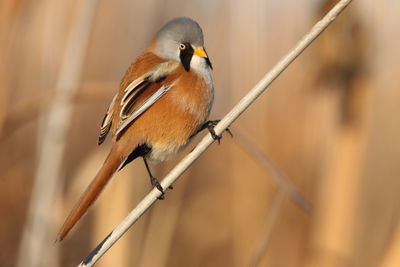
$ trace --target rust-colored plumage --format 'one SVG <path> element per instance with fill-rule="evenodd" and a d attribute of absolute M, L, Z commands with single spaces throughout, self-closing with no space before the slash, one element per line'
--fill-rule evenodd
<path fill-rule="evenodd" d="M 64 238 L 76 223 L 80 219 L 90 206 L 97 198 L 112 176 L 117 170 L 121 163 L 130 152 L 129 147 L 124 147 L 122 143 L 117 143 L 112 149 L 109 154 L 98 173 L 88 187 L 65 221 L 59 232 L 57 237 L 57 241 L 62 241 Z"/>
<path fill-rule="evenodd" d="M 152 44 L 128 69 L 120 85 L 119 91 L 111 103 L 102 123 L 99 139 L 99 145 L 103 142 L 110 130 L 113 138 L 113 146 L 102 167 L 97 174 L 67 218 L 56 239 L 61 241 L 97 198 L 115 172 L 135 158 L 140 156 L 155 161 L 164 161 L 177 153 L 201 127 L 207 120 L 213 100 L 213 87 L 209 69 L 211 65 L 201 45 L 185 43 L 185 48 L 191 48 L 185 51 L 180 51 L 180 57 L 186 57 L 185 61 L 180 62 L 178 58 L 174 60 L 169 54 L 158 50 L 157 38 Z M 200 27 L 185 17 L 177 22 L 171 21 L 170 26 L 166 25 L 160 32 L 158 42 L 163 42 L 162 31 L 180 31 L 175 27 L 187 22 L 194 27 Z M 182 43 L 178 44 L 176 49 L 183 49 Z M 187 56 L 191 60 L 188 66 Z M 183 35 L 193 34 L 184 32 Z M 198 54 L 195 49 L 201 50 Z"/>

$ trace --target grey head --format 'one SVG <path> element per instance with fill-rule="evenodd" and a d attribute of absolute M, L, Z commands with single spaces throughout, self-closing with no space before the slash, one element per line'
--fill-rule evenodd
<path fill-rule="evenodd" d="M 186 71 L 190 71 L 191 64 L 193 56 L 203 58 L 201 62 L 204 62 L 204 67 L 212 67 L 204 48 L 204 42 L 202 29 L 196 21 L 186 17 L 180 17 L 171 20 L 165 24 L 157 34 L 156 39 L 154 52 L 159 56 L 166 59 L 178 61 L 182 64 Z"/>

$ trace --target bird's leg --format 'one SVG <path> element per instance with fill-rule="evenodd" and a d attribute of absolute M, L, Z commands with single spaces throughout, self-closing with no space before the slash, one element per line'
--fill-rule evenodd
<path fill-rule="evenodd" d="M 160 200 L 166 199 L 165 198 L 164 194 L 165 195 L 163 187 L 161 185 L 156 177 L 152 175 L 151 171 L 150 170 L 149 166 L 145 157 L 143 157 L 144 162 L 148 173 L 150 177 L 150 181 L 152 185 L 158 189 L 162 194 L 157 198 Z"/>
<path fill-rule="evenodd" d="M 222 137 L 222 135 L 217 135 L 215 132 L 214 127 L 221 121 L 219 120 L 210 120 L 206 122 L 205 122 L 196 133 L 196 134 L 203 130 L 207 128 L 211 135 L 214 140 L 218 141 L 219 144 Z M 229 128 L 226 128 L 225 131 L 227 131 L 233 138 L 233 135 Z"/>

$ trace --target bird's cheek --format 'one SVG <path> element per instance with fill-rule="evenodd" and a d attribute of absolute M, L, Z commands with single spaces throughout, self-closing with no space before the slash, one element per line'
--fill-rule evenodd
<path fill-rule="evenodd" d="M 181 51 L 180 56 L 181 63 L 185 70 L 188 72 L 190 71 L 191 63 L 193 55 L 194 54 L 188 53 L 184 52 L 186 51 Z"/>

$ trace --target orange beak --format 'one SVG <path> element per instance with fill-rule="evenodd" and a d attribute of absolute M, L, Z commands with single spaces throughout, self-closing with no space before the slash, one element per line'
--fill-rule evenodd
<path fill-rule="evenodd" d="M 196 55 L 204 58 L 208 58 L 208 56 L 204 49 L 201 47 L 194 50 L 194 55 Z"/>

